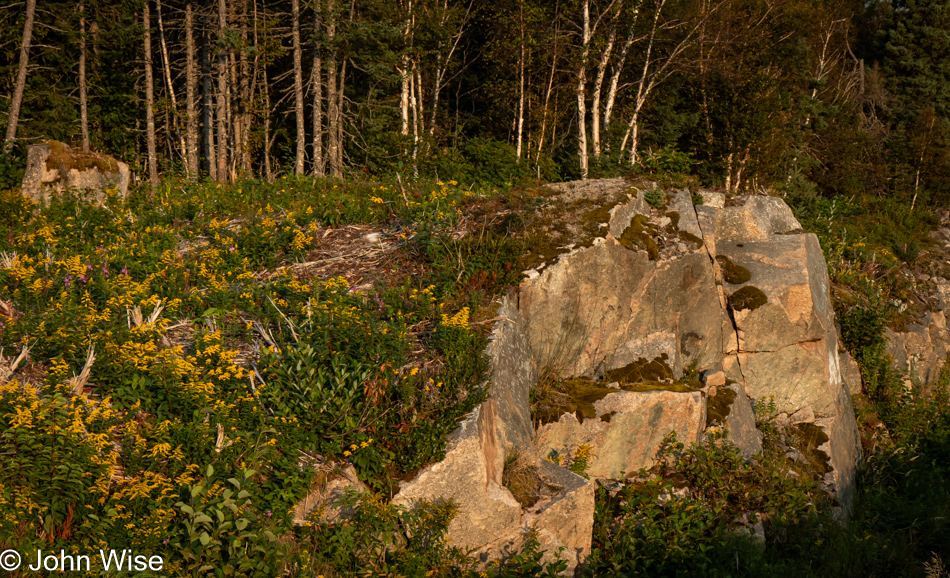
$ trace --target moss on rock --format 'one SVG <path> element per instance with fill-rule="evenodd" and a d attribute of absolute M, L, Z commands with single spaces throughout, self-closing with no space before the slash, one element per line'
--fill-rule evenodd
<path fill-rule="evenodd" d="M 735 263 L 725 255 L 718 255 L 716 258 L 722 272 L 724 280 L 731 284 L 737 285 L 745 283 L 751 280 L 751 272 L 744 267 Z"/>
<path fill-rule="evenodd" d="M 651 361 L 641 358 L 623 367 L 607 371 L 603 379 L 609 382 L 618 382 L 622 385 L 634 383 L 655 382 L 666 380 L 672 381 L 674 377 L 673 372 L 668 363 L 668 357 L 665 353 Z"/>
<path fill-rule="evenodd" d="M 119 167 L 117 161 L 111 157 L 96 153 L 84 153 L 76 151 L 63 143 L 53 140 L 45 142 L 52 149 L 46 161 L 47 169 L 52 170 L 58 170 L 63 178 L 71 170 L 85 171 L 86 170 L 95 169 L 103 173 L 115 174 L 119 172 Z"/>
<path fill-rule="evenodd" d="M 649 226 L 649 222 L 646 216 L 642 215 L 635 215 L 618 240 L 623 246 L 630 250 L 644 250 L 648 253 L 650 260 L 655 261 L 659 259 L 659 247 L 654 239 Z"/>
<path fill-rule="evenodd" d="M 732 293 L 728 298 L 728 303 L 733 310 L 755 310 L 768 302 L 767 296 L 758 288 L 751 285 L 747 285 Z"/>
<path fill-rule="evenodd" d="M 731 412 L 731 407 L 736 398 L 736 392 L 730 388 L 724 387 L 719 387 L 717 391 L 716 395 L 708 398 L 707 403 L 707 411 L 706 428 L 716 424 L 724 424 Z"/>

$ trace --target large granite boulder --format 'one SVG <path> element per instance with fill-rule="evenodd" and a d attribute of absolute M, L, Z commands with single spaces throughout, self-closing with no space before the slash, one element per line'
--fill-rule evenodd
<path fill-rule="evenodd" d="M 109 189 L 116 189 L 119 195 L 123 197 L 127 194 L 130 177 L 130 173 L 128 165 L 102 153 L 85 153 L 75 150 L 56 140 L 29 146 L 27 166 L 22 183 L 22 193 L 34 201 L 48 200 L 53 193 L 61 192 L 66 189 L 75 189 L 84 194 L 89 198 L 100 203 L 104 200 Z"/>
<path fill-rule="evenodd" d="M 569 183 L 551 187 L 562 197 L 579 203 L 585 194 L 611 192 L 613 208 L 596 211 L 604 216 L 599 235 L 545 259 L 501 305 L 487 354 L 491 361 L 490 399 L 465 420 L 451 437 L 444 461 L 427 467 L 402 487 L 394 502 L 405 504 L 451 497 L 460 509 L 447 534 L 450 544 L 473 549 L 485 562 L 506 557 L 520 547 L 526 527 L 534 527 L 543 545 L 554 550 L 563 547 L 571 567 L 582 564 L 589 550 L 593 513 L 593 486 L 587 480 L 547 462 L 538 466 L 543 498 L 525 508 L 503 484 L 506 454 L 515 449 L 539 459 L 551 453 L 572 454 L 582 444 L 593 450 L 587 472 L 593 478 L 618 478 L 651 465 L 664 438 L 672 431 L 684 443 L 702 443 L 707 424 L 729 427 L 730 438 L 747 458 L 761 450 L 761 434 L 756 429 L 751 400 L 773 396 L 781 412 L 806 416 L 829 437 L 822 447 L 833 470 L 825 478 L 843 508 L 850 509 L 861 448 L 848 387 L 843 382 L 826 265 L 816 237 L 803 232 L 788 207 L 778 198 L 757 196 L 728 199 L 717 193 L 702 192 L 705 204 L 696 207 L 688 190 L 667 195 L 667 206 L 657 210 L 646 204 L 644 192 L 616 180 Z M 616 389 L 599 392 L 582 411 L 568 411 L 534 431 L 528 395 L 542 374 L 562 379 L 581 378 L 603 390 L 609 377 L 656 362 L 664 368 L 662 376 L 613 384 Z M 707 376 L 704 390 L 681 383 L 698 372 Z M 707 420 L 708 406 L 718 412 Z"/>

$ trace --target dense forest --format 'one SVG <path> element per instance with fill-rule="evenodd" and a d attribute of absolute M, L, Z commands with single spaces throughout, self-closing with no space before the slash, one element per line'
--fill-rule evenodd
<path fill-rule="evenodd" d="M 471 181 L 555 180 L 623 173 L 639 163 L 673 163 L 731 191 L 788 185 L 807 193 L 899 195 L 911 199 L 947 193 L 950 86 L 946 81 L 950 10 L 937 1 L 717 0 L 415 0 L 217 1 L 33 2 L 8 4 L 0 13 L 0 110 L 6 118 L 6 140 L 23 144 L 50 137 L 128 160 L 140 177 L 153 180 L 170 171 L 223 181 L 285 173 L 341 176 L 351 170 L 375 174 L 409 173 Z"/>

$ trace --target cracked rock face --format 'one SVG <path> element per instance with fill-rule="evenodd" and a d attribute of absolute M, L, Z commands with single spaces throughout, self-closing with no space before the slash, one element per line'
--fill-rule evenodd
<path fill-rule="evenodd" d="M 788 206 L 779 198 L 761 196 L 741 197 L 726 203 L 712 193 L 704 195 L 704 205 L 694 206 L 688 190 L 669 196 L 666 207 L 654 211 L 645 203 L 643 191 L 612 210 L 608 234 L 590 247 L 570 252 L 519 287 L 519 307 L 532 353 L 538 365 L 565 378 L 577 376 L 600 378 L 600 371 L 622 367 L 638 358 L 651 359 L 664 354 L 677 379 L 685 368 L 722 369 L 744 397 L 741 412 L 745 454 L 762 447 L 755 433 L 750 400 L 774 396 L 778 410 L 791 414 L 809 406 L 832 438 L 826 448 L 835 470 L 839 499 L 848 505 L 856 466 L 860 458 L 858 434 L 849 394 L 842 380 L 827 268 L 816 236 L 804 233 Z M 542 427 L 539 438 L 556 434 L 563 440 L 613 440 L 620 423 L 580 424 L 574 416 L 563 416 L 559 422 Z M 706 424 L 697 422 L 673 428 L 688 439 Z M 652 444 L 624 463 L 645 463 L 643 456 L 657 449 Z M 617 467 L 594 475 L 616 476 Z M 613 456 L 616 448 L 600 450 Z M 636 240 L 623 245 L 621 238 Z M 642 236 L 650 234 L 653 244 Z"/>

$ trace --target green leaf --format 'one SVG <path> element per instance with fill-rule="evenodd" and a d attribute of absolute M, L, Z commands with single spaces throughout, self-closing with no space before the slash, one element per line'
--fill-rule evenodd
<path fill-rule="evenodd" d="M 199 536 L 199 540 L 203 546 L 207 546 L 210 543 L 211 539 L 210 535 L 206 532 L 204 532 Z M 209 520 L 210 522 L 210 517 Z"/>

